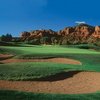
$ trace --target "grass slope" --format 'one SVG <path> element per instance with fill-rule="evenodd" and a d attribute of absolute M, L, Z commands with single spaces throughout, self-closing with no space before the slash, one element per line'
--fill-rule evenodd
<path fill-rule="evenodd" d="M 60 94 L 37 94 L 33 93 L 35 94 L 31 93 L 24 92 L 12 91 L 4 90 L 0 90 L 0 100 L 100 100 L 100 93 L 99 92 L 97 93 L 83 94 L 72 94 L 68 95 Z"/>
<path fill-rule="evenodd" d="M 7 80 L 32 80 L 34 79 L 43 77 L 53 75 L 57 73 L 64 72 L 62 71 L 69 70 L 78 70 L 93 71 L 100 72 L 100 52 L 99 52 L 88 50 L 72 48 L 68 48 L 56 46 L 42 46 L 24 47 L 4 47 L 4 46 L 0 48 L 0 53 L 14 53 L 17 57 L 28 58 L 28 59 L 33 58 L 40 58 L 57 57 L 62 57 L 76 59 L 82 62 L 82 65 L 74 65 L 62 64 L 42 62 L 37 63 L 35 62 L 16 63 L 6 64 L 0 64 L 0 79 Z"/>
<path fill-rule="evenodd" d="M 0 68 L 0 79 L 3 80 L 31 80 L 37 78 L 39 78 L 52 75 L 58 73 L 62 72 L 63 71 L 65 70 L 63 69 L 67 69 L 66 66 L 66 65 L 59 64 L 59 65 L 55 63 L 16 63 L 12 64 L 6 64 L 2 65 L 1 63 Z"/>
<path fill-rule="evenodd" d="M 57 46 L 34 46 L 20 47 L 0 46 L 0 53 L 14 54 L 15 56 L 15 58 L 29 58 L 27 59 L 34 58 L 39 58 L 58 57 L 62 57 L 76 59 L 82 62 L 82 65 L 69 65 L 65 64 L 49 63 L 45 62 L 44 64 L 43 62 L 37 63 L 28 62 L 22 63 L 18 63 L 4 64 L 0 64 L 0 79 L 9 80 L 33 80 L 33 79 L 47 76 L 54 75 L 54 74 L 62 72 L 66 70 L 78 70 L 93 71 L 100 72 L 100 52 L 97 52 L 93 50 L 89 50 L 73 48 L 69 48 Z M 43 94 L 31 93 L 14 91 L 4 90 L 0 90 L 0 100 L 100 100 L 100 92 L 96 93 L 84 94 L 73 94 L 67 95 L 59 94 Z"/>

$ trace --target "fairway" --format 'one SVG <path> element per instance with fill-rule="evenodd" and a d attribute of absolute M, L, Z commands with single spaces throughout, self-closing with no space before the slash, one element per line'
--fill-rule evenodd
<path fill-rule="evenodd" d="M 84 49 L 72 48 L 68 47 L 70 48 L 58 46 L 54 46 L 50 45 L 52 46 L 38 46 L 24 47 L 12 47 L 14 46 L 11 47 L 7 46 L 9 47 L 5 46 L 7 47 L 1 46 L 0 48 L 0 52 L 3 53 L 8 53 L 18 55 L 31 55 L 35 56 L 35 54 L 39 55 L 37 54 L 42 54 L 47 55 L 45 54 L 49 55 L 52 55 L 52 53 L 54 57 L 55 55 L 59 54 L 57 55 L 68 54 L 66 53 L 70 54 L 68 53 L 75 54 L 100 54 L 100 52 L 97 52 L 94 50 L 89 49 L 91 50 Z"/>

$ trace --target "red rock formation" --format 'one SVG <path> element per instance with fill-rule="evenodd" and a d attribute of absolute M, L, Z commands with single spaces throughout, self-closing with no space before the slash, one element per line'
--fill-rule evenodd
<path fill-rule="evenodd" d="M 36 30 L 29 32 L 23 32 L 21 35 L 21 40 L 27 40 L 40 39 L 44 37 L 50 38 L 48 39 L 51 44 L 51 41 L 57 41 L 57 43 L 61 44 L 65 43 L 63 44 L 69 44 L 67 43 L 71 44 L 88 43 L 92 43 L 96 42 L 99 37 L 100 40 L 100 26 L 98 26 L 94 27 L 86 24 L 79 24 L 79 25 L 72 27 L 66 27 L 65 29 L 61 30 L 58 32 L 56 32 L 52 30 Z"/>
<path fill-rule="evenodd" d="M 24 41 L 30 36 L 30 32 L 25 31 L 21 33 L 21 40 Z"/>
<path fill-rule="evenodd" d="M 94 31 L 94 27 L 84 24 L 80 24 L 80 25 L 74 27 L 70 27 L 66 28 L 65 29 L 58 32 L 61 36 L 65 38 L 66 36 L 66 42 L 69 42 L 74 44 L 75 43 L 86 43 L 88 38 L 89 38 Z M 64 41 L 65 41 L 65 40 L 64 39 Z"/>
<path fill-rule="evenodd" d="M 96 26 L 95 29 L 95 31 L 92 36 L 96 38 L 100 38 L 100 26 Z"/>

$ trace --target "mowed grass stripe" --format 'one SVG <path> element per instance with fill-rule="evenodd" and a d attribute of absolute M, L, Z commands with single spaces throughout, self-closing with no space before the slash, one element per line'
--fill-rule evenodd
<path fill-rule="evenodd" d="M 8 46 L 4 47 L 6 46 L 1 46 L 0 49 L 0 53 L 12 53 L 18 55 L 23 55 L 28 54 L 26 55 L 31 54 L 29 55 L 34 54 L 64 54 L 68 53 L 81 54 L 100 54 L 100 52 L 95 52 L 97 51 L 83 49 L 73 48 L 68 48 L 57 46 L 43 46 L 29 47 L 6 47 Z"/>
<path fill-rule="evenodd" d="M 41 93 L 43 94 L 39 93 L 29 93 L 25 92 L 13 91 L 9 90 L 11 91 L 7 90 L 0 90 L 0 100 L 99 100 L 100 98 L 100 92 L 85 94 L 47 94 L 43 93 L 45 94 Z"/>
<path fill-rule="evenodd" d="M 91 71 L 95 71 L 100 72 L 100 52 L 93 51 L 89 50 L 79 49 L 68 48 L 57 46 L 42 46 L 24 47 L 11 47 L 3 46 L 1 47 L 0 48 L 0 53 L 6 53 L 10 54 L 14 53 L 16 56 L 14 57 L 21 58 L 19 57 L 24 58 L 32 59 L 35 58 L 42 58 L 57 57 L 61 57 L 74 59 L 78 60 L 83 64 L 81 65 L 77 65 L 61 64 L 46 62 L 38 62 L 40 63 L 33 62 L 35 63 L 30 62 L 22 63 L 4 64 L 0 64 L 0 79 L 11 80 L 31 80 L 35 78 L 38 78 L 53 75 L 57 73 L 59 73 L 65 70 L 80 70 Z"/>

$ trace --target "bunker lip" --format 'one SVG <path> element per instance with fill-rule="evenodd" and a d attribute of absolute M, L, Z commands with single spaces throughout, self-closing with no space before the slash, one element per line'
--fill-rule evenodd
<path fill-rule="evenodd" d="M 13 55 L 9 54 L 0 54 L 0 60 L 3 60 L 8 59 L 13 57 Z"/>
<path fill-rule="evenodd" d="M 11 63 L 24 62 L 52 62 L 57 63 L 68 64 L 81 65 L 83 64 L 80 62 L 80 61 L 72 59 L 64 58 L 55 58 L 41 59 L 16 59 L 12 58 L 10 59 L 3 60 L 0 62 L 4 64 L 7 63 Z"/>
<path fill-rule="evenodd" d="M 15 90 L 28 92 L 39 93 L 50 93 L 65 94 L 76 94 L 91 93 L 98 91 L 100 91 L 100 73 L 96 72 L 77 72 L 77 74 L 75 70 L 75 72 L 73 70 L 73 73 L 71 72 L 72 75 L 73 74 L 71 77 L 67 77 L 62 80 L 52 81 L 10 81 L 0 80 L 0 89 L 11 90 Z"/>

